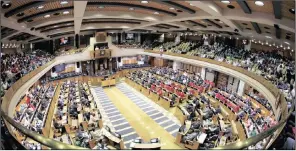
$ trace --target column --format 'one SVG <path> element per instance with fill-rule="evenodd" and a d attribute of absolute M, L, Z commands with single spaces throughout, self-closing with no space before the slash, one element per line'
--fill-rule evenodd
<path fill-rule="evenodd" d="M 175 38 L 175 44 L 178 44 L 180 41 L 180 35 L 182 34 L 178 33 L 177 32 L 177 36 Z"/>
<path fill-rule="evenodd" d="M 206 68 L 202 68 L 201 71 L 201 78 L 204 79 L 205 79 L 206 75 Z"/>
<path fill-rule="evenodd" d="M 80 48 L 80 37 L 77 33 L 75 36 L 75 46 L 76 48 Z"/>
<path fill-rule="evenodd" d="M 245 87 L 245 82 L 241 80 L 239 82 L 237 93 L 238 95 L 243 96 L 244 95 Z"/>
<path fill-rule="evenodd" d="M 244 49 L 247 50 L 249 50 L 250 52 L 251 48 L 251 44 L 252 44 L 251 40 L 248 40 L 249 44 L 248 42 L 248 45 L 244 45 Z"/>
<path fill-rule="evenodd" d="M 174 61 L 173 64 L 173 70 L 177 70 L 182 68 L 182 63 L 177 61 Z"/>

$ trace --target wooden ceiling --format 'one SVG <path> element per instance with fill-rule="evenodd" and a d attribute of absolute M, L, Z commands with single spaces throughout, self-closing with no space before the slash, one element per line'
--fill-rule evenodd
<path fill-rule="evenodd" d="M 253 13 L 254 12 L 259 12 L 273 14 L 274 10 L 273 8 L 272 1 L 264 1 L 263 0 L 264 4 L 263 6 L 257 6 L 255 3 L 255 1 L 245 1 Z M 295 14 L 293 14 L 288 10 L 294 8 L 295 8 L 295 1 L 292 1 L 294 0 L 289 1 L 286 0 L 281 2 L 281 11 L 282 15 L 284 18 L 288 18 L 294 20 L 295 20 Z M 235 8 L 232 9 L 237 10 L 243 11 L 239 4 L 235 1 L 230 1 L 230 4 L 225 4 L 220 1 L 214 1 L 218 6 L 224 9 L 232 10 L 227 6 L 231 5 L 235 7 Z"/>

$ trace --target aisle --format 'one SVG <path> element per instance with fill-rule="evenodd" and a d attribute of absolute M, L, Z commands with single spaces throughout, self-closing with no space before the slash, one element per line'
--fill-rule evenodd
<path fill-rule="evenodd" d="M 111 129 L 116 131 L 117 132 L 122 135 L 123 140 L 126 147 L 127 148 L 129 148 L 129 145 L 132 140 L 138 137 L 139 137 L 134 130 L 119 111 L 110 100 L 104 91 L 103 88 L 99 87 L 95 87 L 97 88 L 93 88 L 94 92 L 95 100 L 102 115 L 103 119 L 103 125 L 108 125 Z"/>
<path fill-rule="evenodd" d="M 145 99 L 135 92 L 134 91 L 133 92 L 131 87 L 129 87 L 123 83 L 116 85 L 116 87 L 132 101 L 141 109 L 148 115 L 157 123 L 164 128 L 164 129 L 175 137 L 176 137 L 177 134 L 179 129 L 181 126 L 180 122 L 168 117 L 169 113 L 164 109 L 157 105 L 157 104 L 150 100 Z"/>
<path fill-rule="evenodd" d="M 110 88 L 104 88 L 104 90 L 109 98 L 120 112 L 125 118 L 128 122 L 145 142 L 149 142 L 151 140 L 150 139 L 159 137 L 161 139 L 162 149 L 182 149 L 181 147 L 174 143 L 175 139 L 173 136 L 157 123 L 143 111 L 132 101 L 126 96 L 117 88 L 116 87 L 112 87 Z"/>

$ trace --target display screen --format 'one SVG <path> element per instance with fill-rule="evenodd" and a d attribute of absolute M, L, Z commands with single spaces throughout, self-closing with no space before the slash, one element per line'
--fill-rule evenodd
<path fill-rule="evenodd" d="M 61 64 L 54 67 L 54 72 L 58 73 L 64 71 L 65 69 L 66 64 L 65 66 L 65 64 Z"/>
<path fill-rule="evenodd" d="M 69 41 L 68 37 L 64 37 L 60 39 L 60 45 L 65 45 L 69 43 Z"/>
<path fill-rule="evenodd" d="M 130 33 L 126 34 L 126 39 L 129 40 L 133 40 L 134 38 L 134 34 Z"/>

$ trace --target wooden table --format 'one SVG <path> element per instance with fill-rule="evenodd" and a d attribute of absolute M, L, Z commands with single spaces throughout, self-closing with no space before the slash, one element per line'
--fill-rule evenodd
<path fill-rule="evenodd" d="M 161 144 L 159 143 L 137 143 L 131 142 L 130 146 L 132 149 L 145 150 L 162 149 L 161 148 Z"/>
<path fill-rule="evenodd" d="M 115 79 L 106 79 L 108 80 L 103 80 L 101 83 L 102 88 L 103 87 L 108 86 L 112 86 L 116 85 L 116 83 Z"/>

